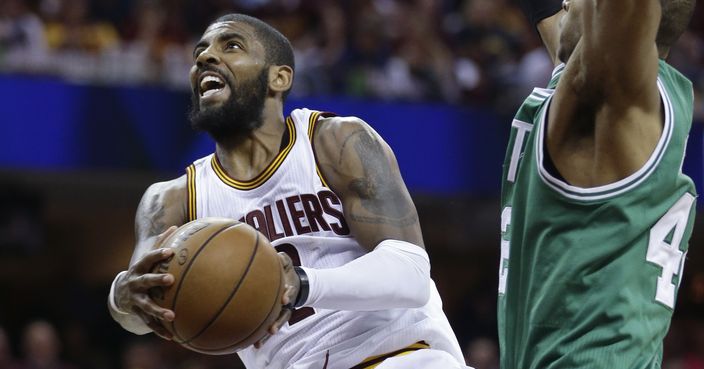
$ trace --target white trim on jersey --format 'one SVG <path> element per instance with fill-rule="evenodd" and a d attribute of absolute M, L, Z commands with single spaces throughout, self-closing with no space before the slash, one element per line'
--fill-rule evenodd
<path fill-rule="evenodd" d="M 553 94 L 554 90 L 555 89 L 534 88 L 533 92 L 527 97 L 530 99 L 536 100 L 539 102 L 541 102 L 548 98 Z"/>
<path fill-rule="evenodd" d="M 582 201 L 597 201 L 612 198 L 631 190 L 647 179 L 657 168 L 668 146 L 674 130 L 673 106 L 662 82 L 658 77 L 657 84 L 665 110 L 665 120 L 662 134 L 655 149 L 647 161 L 638 171 L 623 179 L 610 184 L 589 188 L 585 188 L 571 185 L 562 180 L 555 177 L 544 167 L 544 157 L 546 122 L 547 113 L 552 99 L 552 95 L 548 100 L 543 109 L 539 122 L 538 135 L 536 141 L 536 158 L 540 176 L 544 183 L 563 196 L 570 199 Z"/>
<path fill-rule="evenodd" d="M 554 92 L 554 89 L 540 88 L 534 88 L 533 92 L 532 93 L 542 97 L 547 98 L 551 96 Z"/>
<path fill-rule="evenodd" d="M 561 63 L 554 68 L 552 73 L 551 76 L 549 83 L 552 83 L 564 70 L 566 66 L 564 63 Z"/>
<path fill-rule="evenodd" d="M 565 63 L 561 63 L 555 67 L 551 75 L 551 78 L 553 78 L 560 74 L 565 69 L 566 65 Z"/>

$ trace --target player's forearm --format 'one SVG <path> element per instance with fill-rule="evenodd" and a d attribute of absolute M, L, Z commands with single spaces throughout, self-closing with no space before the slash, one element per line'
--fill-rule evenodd
<path fill-rule="evenodd" d="M 606 46 L 613 45 L 613 49 L 622 49 L 630 44 L 616 41 L 630 41 L 634 43 L 645 40 L 650 43 L 654 42 L 661 16 L 661 0 L 622 0 L 618 1 L 608 0 L 589 0 L 584 3 L 582 13 L 585 37 L 594 37 L 595 41 Z"/>
<path fill-rule="evenodd" d="M 621 0 L 617 1 L 609 0 L 589 0 L 584 2 L 594 7 L 599 14 L 608 16 L 608 21 L 615 20 L 627 21 L 631 18 L 636 19 L 644 16 L 643 15 L 661 7 L 661 0 Z"/>
<path fill-rule="evenodd" d="M 583 26 L 582 38 L 583 54 L 586 62 L 581 66 L 588 79 L 596 78 L 606 84 L 604 88 L 609 89 L 613 87 L 636 91 L 649 84 L 651 80 L 643 81 L 643 77 L 656 64 L 657 56 L 655 41 L 661 15 L 660 0 L 622 0 L 618 1 L 600 0 L 589 0 L 584 3 L 580 12 Z M 612 86 L 613 81 L 619 81 L 618 86 Z"/>
<path fill-rule="evenodd" d="M 430 297 L 430 266 L 427 254 L 423 248 L 406 242 L 394 240 L 386 240 L 369 253 L 341 267 L 329 269 L 317 269 L 303 268 L 309 277 L 309 296 L 298 305 L 340 310 L 368 311 L 398 308 L 413 308 L 425 305 Z"/>

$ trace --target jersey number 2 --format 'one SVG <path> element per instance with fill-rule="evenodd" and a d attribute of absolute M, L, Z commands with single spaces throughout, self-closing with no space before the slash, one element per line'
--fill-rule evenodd
<path fill-rule="evenodd" d="M 662 272 L 657 279 L 655 300 L 674 310 L 676 291 L 680 283 L 675 284 L 672 280 L 676 274 L 681 282 L 684 261 L 686 253 L 680 250 L 681 243 L 695 199 L 693 195 L 685 193 L 651 229 L 650 233 L 646 260 L 662 268 Z"/>

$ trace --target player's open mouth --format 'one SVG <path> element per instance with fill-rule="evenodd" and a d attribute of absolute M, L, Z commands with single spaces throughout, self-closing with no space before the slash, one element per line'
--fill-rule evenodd
<path fill-rule="evenodd" d="M 201 98 L 206 98 L 213 95 L 218 93 L 224 90 L 227 85 L 223 79 L 219 75 L 212 73 L 204 73 L 201 77 L 199 86 L 200 94 Z"/>

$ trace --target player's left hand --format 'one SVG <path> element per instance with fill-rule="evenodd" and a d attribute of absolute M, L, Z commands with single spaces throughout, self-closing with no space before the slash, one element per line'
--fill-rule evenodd
<path fill-rule="evenodd" d="M 285 288 L 281 299 L 282 309 L 280 315 L 272 324 L 267 331 L 267 335 L 254 344 L 254 348 L 260 348 L 270 336 L 276 334 L 280 329 L 289 319 L 293 310 L 293 305 L 299 292 L 300 284 L 299 278 L 294 268 L 291 258 L 286 254 L 282 252 L 278 253 L 283 268 Z"/>

